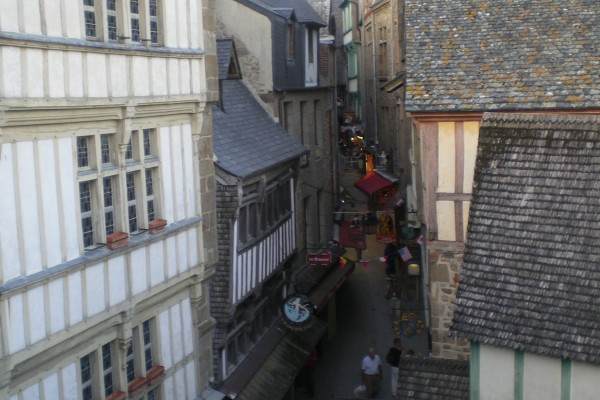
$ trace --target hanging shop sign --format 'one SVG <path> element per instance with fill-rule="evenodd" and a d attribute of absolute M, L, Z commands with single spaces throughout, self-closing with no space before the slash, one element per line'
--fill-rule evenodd
<path fill-rule="evenodd" d="M 307 264 L 312 265 L 327 265 L 331 264 L 332 260 L 331 252 L 329 250 L 325 250 L 317 253 L 308 253 L 306 260 Z"/>
<path fill-rule="evenodd" d="M 396 231 L 394 214 L 387 211 L 378 212 L 378 223 L 376 235 L 376 241 L 382 243 L 394 243 L 396 240 Z"/>
<path fill-rule="evenodd" d="M 289 295 L 283 300 L 282 305 L 283 322 L 289 329 L 296 330 L 304 330 L 308 328 L 312 325 L 315 308 L 306 294 L 294 293 Z"/>

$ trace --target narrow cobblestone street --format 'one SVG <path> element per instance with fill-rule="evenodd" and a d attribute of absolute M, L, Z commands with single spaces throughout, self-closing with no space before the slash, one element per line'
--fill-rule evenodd
<path fill-rule="evenodd" d="M 400 320 L 403 313 L 411 312 L 415 313 L 415 319 L 423 321 L 422 300 L 419 291 L 413 291 L 411 295 L 405 292 L 404 301 L 395 298 L 387 299 L 385 295 L 387 282 L 383 264 L 378 260 L 383 254 L 384 244 L 375 241 L 375 235 L 367 235 L 367 249 L 360 252 L 355 249 L 348 249 L 344 257 L 357 263 L 355 270 L 343 287 L 338 292 L 336 301 L 337 313 L 337 334 L 323 344 L 315 372 L 315 400 L 344 399 L 356 399 L 355 388 L 361 384 L 360 374 L 361 362 L 369 347 L 374 347 L 382 360 L 383 368 L 383 379 L 378 399 L 392 399 L 390 373 L 390 367 L 385 362 L 385 355 L 397 333 L 394 322 Z M 341 184 L 347 200 L 353 200 L 354 208 L 358 211 L 366 211 L 366 196 L 352 185 L 361 175 L 357 168 L 342 168 Z M 401 335 L 405 353 L 411 350 L 416 354 L 428 355 L 428 337 L 425 329 L 420 334 L 409 337 Z M 297 398 L 301 400 L 310 399 L 301 390 Z M 359 263 L 360 259 L 369 260 L 368 265 L 364 266 Z M 400 286 L 406 291 L 406 282 L 401 281 Z"/>

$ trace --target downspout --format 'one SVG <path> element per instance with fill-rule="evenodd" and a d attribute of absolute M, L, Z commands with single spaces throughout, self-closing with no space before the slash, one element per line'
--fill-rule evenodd
<path fill-rule="evenodd" d="M 374 158 L 377 154 L 378 142 L 378 119 L 377 96 L 377 82 L 376 59 L 376 54 L 375 50 L 376 42 L 376 34 L 375 17 L 373 12 L 371 12 L 372 24 L 372 62 L 373 94 L 373 98 L 374 138 L 375 151 Z"/>

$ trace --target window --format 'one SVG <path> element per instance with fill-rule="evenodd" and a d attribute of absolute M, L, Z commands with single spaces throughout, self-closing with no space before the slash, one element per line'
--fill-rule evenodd
<path fill-rule="evenodd" d="M 127 381 L 131 382 L 137 377 L 146 375 L 151 368 L 156 365 L 153 355 L 154 337 L 155 328 L 153 319 L 142 322 L 142 324 L 133 328 L 132 333 L 132 338 L 126 353 L 126 367 Z"/>
<path fill-rule="evenodd" d="M 314 145 L 316 146 L 320 146 L 321 144 L 320 136 L 319 131 L 320 133 L 319 126 L 320 128 L 319 119 L 319 112 L 321 108 L 320 105 L 320 101 L 318 100 L 314 100 L 313 115 L 313 123 L 314 141 Z"/>
<path fill-rule="evenodd" d="M 131 132 L 131 137 L 127 144 L 124 159 L 119 161 L 119 154 L 115 134 L 103 134 L 77 137 L 76 142 L 81 228 L 83 248 L 91 249 L 106 242 L 106 235 L 120 231 L 135 233 L 148 229 L 148 223 L 158 217 L 161 209 L 157 187 L 159 168 L 156 145 L 157 141 L 155 129 L 145 129 Z M 122 201 L 121 194 L 126 196 Z"/>
<path fill-rule="evenodd" d="M 113 341 L 103 345 L 98 349 L 80 358 L 80 374 L 81 394 L 82 400 L 90 400 L 98 398 L 103 398 L 110 395 L 116 390 L 114 384 L 119 381 L 114 377 L 113 364 L 114 364 L 113 355 Z"/>
<path fill-rule="evenodd" d="M 160 38 L 160 0 L 126 0 L 125 7 L 118 7 L 117 0 L 82 0 L 83 4 L 85 36 L 89 39 L 105 41 L 129 40 L 133 43 L 148 42 L 158 46 Z M 105 16 L 104 20 L 99 16 Z"/>
<path fill-rule="evenodd" d="M 250 244 L 253 240 L 258 239 L 269 233 L 283 220 L 289 217 L 291 211 L 291 200 L 289 190 L 289 181 L 279 185 L 273 186 L 266 191 L 264 201 L 259 203 L 255 201 L 251 202 L 240 208 L 238 218 L 238 239 L 241 245 Z"/>
<path fill-rule="evenodd" d="M 158 374 L 148 374 L 153 367 L 162 368 L 157 366 L 154 347 L 157 343 L 154 339 L 156 330 L 154 319 L 150 319 L 132 329 L 132 336 L 125 355 L 125 370 L 121 371 L 117 358 L 117 341 L 113 340 L 100 346 L 89 353 L 81 357 L 79 363 L 79 380 L 81 397 L 83 400 L 104 399 L 115 392 L 128 392 L 128 387 L 119 387 L 122 378 L 121 374 L 125 374 L 127 383 L 131 383 L 135 378 L 152 376 L 156 378 Z M 143 381 L 141 388 L 135 395 L 135 399 L 159 399 L 159 390 L 156 386 L 160 381 L 154 380 L 151 385 Z"/>

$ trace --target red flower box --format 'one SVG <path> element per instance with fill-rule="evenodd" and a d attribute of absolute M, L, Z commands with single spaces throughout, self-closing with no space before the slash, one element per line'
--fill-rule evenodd
<path fill-rule="evenodd" d="M 123 400 L 127 398 L 127 394 L 125 392 L 121 391 L 116 391 L 118 392 L 114 392 L 108 396 L 107 396 L 105 400 Z"/>
<path fill-rule="evenodd" d="M 147 381 L 147 384 L 151 386 L 161 381 L 164 376 L 164 367 L 159 365 L 157 365 L 148 370 L 147 373 L 146 377 Z"/>
<path fill-rule="evenodd" d="M 159 232 L 163 230 L 165 227 L 167 223 L 167 221 L 163 219 L 154 219 L 154 220 L 148 222 L 149 232 L 150 234 L 154 234 Z"/>
<path fill-rule="evenodd" d="M 132 395 L 146 385 L 146 378 L 142 376 L 133 379 L 128 385 L 128 391 L 130 396 Z"/>
<path fill-rule="evenodd" d="M 107 241 L 107 247 L 112 250 L 123 246 L 127 244 L 128 242 L 128 234 L 124 232 L 114 232 L 112 233 L 107 235 L 106 239 Z"/>

